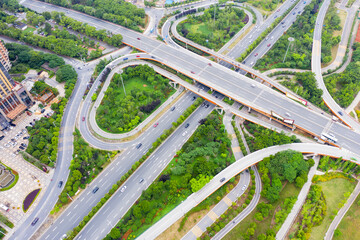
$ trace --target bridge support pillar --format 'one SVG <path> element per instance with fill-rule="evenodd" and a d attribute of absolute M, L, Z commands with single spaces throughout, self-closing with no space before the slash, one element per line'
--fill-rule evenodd
<path fill-rule="evenodd" d="M 178 85 L 178 83 L 171 81 L 169 83 L 173 88 L 177 89 Z"/>
<path fill-rule="evenodd" d="M 297 128 L 295 127 L 297 126 L 293 125 L 292 130 L 293 131 Z"/>

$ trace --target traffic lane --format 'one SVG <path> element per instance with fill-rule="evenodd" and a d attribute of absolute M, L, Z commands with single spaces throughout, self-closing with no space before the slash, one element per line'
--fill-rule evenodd
<path fill-rule="evenodd" d="M 359 153 L 360 151 L 360 142 L 359 135 L 357 134 L 353 131 L 349 129 L 344 129 L 341 124 L 337 123 L 336 124 L 332 124 L 328 132 L 328 133 L 332 133 L 338 140 L 338 143 L 343 147 L 351 151 Z"/>
<path fill-rule="evenodd" d="M 164 129 L 168 129 L 172 126 L 172 122 L 179 118 L 182 113 L 179 108 L 177 111 L 171 112 L 169 111 L 170 117 L 164 117 L 165 121 L 160 124 L 158 128 L 151 128 L 152 133 L 149 137 L 150 132 L 139 141 L 131 147 L 124 151 L 114 162 L 115 166 L 109 166 L 102 172 L 107 172 L 98 176 L 85 191 L 86 191 L 85 195 L 90 198 L 86 201 L 86 206 L 78 207 L 75 203 L 70 205 L 59 220 L 56 222 L 55 226 L 64 230 L 62 231 L 55 231 L 55 227 L 50 227 L 47 233 L 43 235 L 46 238 L 55 239 L 65 233 L 70 229 L 76 226 L 76 224 L 72 224 L 62 221 L 66 220 L 71 213 L 76 211 L 77 218 L 70 219 L 75 223 L 78 223 L 92 209 L 105 193 L 107 193 L 110 187 L 115 184 L 119 177 L 126 173 L 139 158 L 150 148 L 153 141 L 162 134 Z M 193 103 L 188 96 L 194 96 L 190 91 L 181 103 L 181 106 L 189 106 Z M 91 191 L 97 186 L 100 188 L 96 194 L 92 194 Z M 141 142 L 143 146 L 137 150 L 135 145 Z M 77 198 L 82 202 L 82 197 L 81 196 Z M 109 173 L 112 180 L 108 177 Z M 159 127 L 163 125 L 163 128 Z M 108 172 L 109 168 L 111 172 Z"/>
<path fill-rule="evenodd" d="M 128 210 L 141 195 L 144 188 L 139 187 L 139 179 L 143 178 L 147 183 L 152 183 L 173 158 L 176 153 L 196 129 L 199 124 L 199 120 L 206 117 L 213 109 L 215 105 L 211 105 L 209 108 L 200 107 L 190 116 L 186 122 L 190 124 L 188 128 L 184 128 L 184 123 L 152 154 L 138 169 L 124 184 L 127 188 L 125 189 L 124 194 L 120 191 L 117 191 L 109 201 L 100 209 L 98 213 L 85 227 L 77 239 L 94 239 L 94 240 L 105 237 L 106 235 L 118 221 Z M 107 218 L 107 221 L 103 221 L 103 217 L 100 213 L 104 211 L 110 211 L 107 209 L 118 209 L 119 214 L 117 216 L 120 218 Z M 142 184 L 147 188 L 146 184 Z M 100 228 L 102 232 L 98 232 Z M 182 135 L 186 132 L 185 136 Z"/>

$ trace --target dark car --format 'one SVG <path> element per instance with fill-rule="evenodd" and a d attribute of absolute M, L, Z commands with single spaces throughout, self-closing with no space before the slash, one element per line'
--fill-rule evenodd
<path fill-rule="evenodd" d="M 24 140 L 29 139 L 29 136 L 25 136 L 27 137 L 23 137 Z"/>
<path fill-rule="evenodd" d="M 85 121 L 85 117 L 82 117 L 82 121 Z"/>
<path fill-rule="evenodd" d="M 175 110 L 175 106 L 174 105 L 171 109 L 171 111 L 174 111 Z"/>
<path fill-rule="evenodd" d="M 139 181 L 139 183 L 142 183 L 144 180 L 142 177 Z"/>
<path fill-rule="evenodd" d="M 58 186 L 60 189 L 62 187 L 63 183 L 63 181 L 59 181 Z"/>
<path fill-rule="evenodd" d="M 195 95 L 192 99 L 193 102 L 196 98 L 196 97 Z"/>
<path fill-rule="evenodd" d="M 138 36 L 137 40 L 141 40 Z"/>
<path fill-rule="evenodd" d="M 26 147 L 27 147 L 27 144 L 23 143 L 21 143 L 21 146 Z"/>
<path fill-rule="evenodd" d="M 220 182 L 224 182 L 225 181 L 225 177 L 221 179 L 220 178 Z"/>
<path fill-rule="evenodd" d="M 22 146 L 20 146 L 19 149 L 23 150 L 26 149 Z"/>
<path fill-rule="evenodd" d="M 9 124 L 14 127 L 16 126 L 16 124 L 12 123 Z"/>
<path fill-rule="evenodd" d="M 45 109 L 43 109 L 42 108 L 41 113 L 44 113 L 45 111 Z"/>
<path fill-rule="evenodd" d="M 142 143 L 139 143 L 136 147 L 138 150 L 142 145 Z"/>
<path fill-rule="evenodd" d="M 190 124 L 188 122 L 185 126 L 185 128 L 188 128 Z"/>
<path fill-rule="evenodd" d="M 31 224 L 33 226 L 38 222 L 39 218 L 37 217 L 36 217 Z"/>
<path fill-rule="evenodd" d="M 0 140 L 2 140 L 5 136 L 3 134 L 1 137 L 0 135 Z"/>
<path fill-rule="evenodd" d="M 95 187 L 92 192 L 95 193 L 99 190 L 99 187 Z"/>
<path fill-rule="evenodd" d="M 208 104 L 204 107 L 207 108 L 209 107 L 209 104 Z"/>
<path fill-rule="evenodd" d="M 343 113 L 340 111 L 337 112 L 342 116 L 343 116 Z"/>

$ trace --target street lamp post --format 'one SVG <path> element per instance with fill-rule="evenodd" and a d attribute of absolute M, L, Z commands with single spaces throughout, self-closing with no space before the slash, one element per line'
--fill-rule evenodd
<path fill-rule="evenodd" d="M 286 57 L 291 41 L 292 43 L 295 39 L 291 37 L 289 37 L 288 40 L 289 42 L 288 47 L 285 54 L 283 61 L 283 64 L 284 62 L 286 58 Z"/>
<path fill-rule="evenodd" d="M 122 83 L 125 95 L 126 97 L 126 92 L 123 81 L 122 74 L 122 70 L 120 73 L 120 76 Z"/>

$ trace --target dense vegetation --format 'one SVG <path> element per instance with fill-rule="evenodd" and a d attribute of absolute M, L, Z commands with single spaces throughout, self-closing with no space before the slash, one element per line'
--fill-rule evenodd
<path fill-rule="evenodd" d="M 153 224 L 155 216 L 162 215 L 166 207 L 166 213 L 176 206 L 193 192 L 199 190 L 200 186 L 206 183 L 206 179 L 210 179 L 230 164 L 235 161 L 230 148 L 231 144 L 224 127 L 221 116 L 213 111 L 202 123 L 190 138 L 157 180 L 152 183 L 147 190 L 145 190 L 140 198 L 137 202 L 127 213 L 118 224 L 110 233 L 106 239 L 117 239 L 126 234 L 137 235 L 130 232 L 141 232 Z"/>
<path fill-rule="evenodd" d="M 304 204 L 300 213 L 300 224 L 296 228 L 295 234 L 290 234 L 289 237 L 292 238 L 296 236 L 297 239 L 309 239 L 313 227 L 321 224 L 326 213 L 327 207 L 323 192 L 321 187 L 317 185 L 312 185 L 309 192 L 306 200 Z"/>
<path fill-rule="evenodd" d="M 270 51 L 268 51 L 266 55 L 257 62 L 255 66 L 257 69 L 266 70 L 273 68 L 291 68 L 310 69 L 311 65 L 311 59 L 313 39 L 313 32 L 318 9 L 320 4 L 321 0 L 313 0 L 310 4 L 306 6 L 302 14 L 303 15 L 298 16 L 295 22 L 283 36 L 275 43 Z M 287 56 L 284 63 L 282 62 L 289 44 L 288 38 L 292 36 L 295 40 L 292 44 L 287 53 Z M 284 24 L 290 24 L 289 22 Z"/>
<path fill-rule="evenodd" d="M 312 72 L 297 72 L 299 73 L 295 73 L 295 75 L 293 79 L 288 81 L 282 81 L 281 84 L 288 88 L 292 91 L 298 93 L 296 94 L 300 96 L 315 105 L 324 109 L 325 107 L 322 98 L 323 91 L 322 90 L 318 88 L 316 79 L 315 78 L 315 74 Z"/>
<path fill-rule="evenodd" d="M 348 161 L 344 161 L 342 158 L 334 159 L 327 156 L 325 156 L 320 159 L 320 160 L 318 168 L 322 171 L 326 172 L 329 170 L 340 170 L 344 173 L 348 174 L 352 174 L 359 175 L 360 173 L 360 166 L 355 163 Z"/>
<path fill-rule="evenodd" d="M 52 19 L 61 26 L 68 28 L 81 33 L 89 37 L 95 38 L 100 41 L 104 41 L 110 45 L 117 47 L 122 44 L 122 35 L 118 34 L 111 34 L 104 29 L 97 30 L 94 26 L 91 26 L 85 23 L 83 23 L 72 18 L 68 17 L 62 12 L 51 12 L 51 14 L 48 12 L 44 12 L 43 14 L 46 20 Z M 51 28 L 47 30 L 47 34 L 52 34 L 56 36 L 62 36 L 61 32 L 67 32 L 67 29 L 60 30 L 56 29 L 55 32 L 52 32 Z M 79 36 L 71 35 L 76 38 L 74 40 L 78 39 L 84 41 Z M 26 17 L 28 17 L 29 12 Z"/>
<path fill-rule="evenodd" d="M 284 132 L 278 133 L 269 129 L 265 128 L 261 126 L 250 122 L 246 122 L 245 125 L 250 133 L 255 137 L 253 139 L 252 137 L 245 134 L 244 134 L 250 150 L 251 152 L 259 150 L 268 147 L 276 145 L 288 144 L 291 143 L 296 143 L 300 142 L 299 138 L 298 140 L 295 135 L 289 136 L 287 136 Z"/>
<path fill-rule="evenodd" d="M 239 0 L 235 2 L 247 2 L 247 3 L 256 7 L 260 9 L 262 9 L 266 11 L 272 11 L 276 9 L 278 5 L 283 3 L 285 1 L 283 0 L 249 0 L 251 1 Z"/>
<path fill-rule="evenodd" d="M 47 63 L 53 67 L 61 66 L 58 71 L 60 75 L 58 79 L 60 82 L 65 81 L 65 98 L 58 103 L 54 103 L 51 107 L 55 114 L 48 118 L 42 118 L 35 123 L 34 127 L 27 127 L 30 136 L 28 145 L 26 152 L 38 159 L 42 163 L 53 167 L 55 164 L 57 156 L 57 149 L 60 126 L 62 115 L 68 99 L 71 94 L 77 79 L 77 75 L 74 69 L 69 65 L 63 65 L 65 64 L 64 60 L 56 55 L 33 51 L 27 46 L 11 43 L 6 45 L 6 47 L 9 51 L 9 58 L 12 60 L 17 60 L 12 62 L 14 67 L 18 69 L 39 68 L 43 63 Z M 35 87 L 35 91 L 40 91 L 44 86 L 39 82 Z"/>
<path fill-rule="evenodd" d="M 138 65 L 140 66 L 126 68 L 122 74 L 115 74 L 110 84 L 107 89 L 100 105 L 97 110 L 96 120 L 100 128 L 110 132 L 117 133 L 126 132 L 132 130 L 163 102 L 173 92 L 173 88 L 168 84 L 169 80 L 156 73 L 155 70 L 147 65 Z M 124 90 L 122 84 L 122 79 L 124 83 L 126 91 L 126 97 L 124 94 Z"/>
<path fill-rule="evenodd" d="M 88 143 L 82 138 L 80 133 L 78 129 L 75 129 L 74 136 L 74 148 L 73 159 L 70 165 L 70 174 L 67 182 L 66 183 L 65 187 L 59 197 L 59 202 L 55 208 L 57 209 L 69 201 L 68 196 L 73 197 L 79 188 L 83 189 L 102 171 L 105 164 L 109 162 L 117 153 L 116 151 L 112 152 L 104 150 L 101 150 L 90 147 Z"/>
<path fill-rule="evenodd" d="M 324 79 L 325 84 L 329 92 L 336 102 L 343 107 L 346 107 L 350 105 L 359 91 L 360 89 L 360 43 L 354 43 L 353 48 L 352 60 L 350 63 L 342 73 L 336 73 L 329 76 Z"/>
<path fill-rule="evenodd" d="M 243 10 L 235 7 L 227 6 L 223 9 L 220 9 L 217 5 L 215 11 L 214 7 L 204 10 L 204 14 L 198 16 L 192 15 L 188 15 L 186 20 L 178 24 L 177 30 L 182 36 L 187 38 L 197 43 L 212 49 L 218 50 L 228 41 L 247 23 L 248 19 Z M 213 21 L 214 17 L 214 11 L 215 13 L 215 22 Z"/>
<path fill-rule="evenodd" d="M 56 0 L 42 0 L 49 3 L 73 9 L 90 15 L 99 18 L 110 21 L 123 26 L 136 30 L 140 30 L 139 26 L 144 27 L 145 25 L 145 12 L 143 8 L 138 8 L 134 5 L 129 2 L 124 1 L 110 0 L 95 0 L 91 1 L 79 0 L 66 1 Z"/>
<path fill-rule="evenodd" d="M 299 192 L 304 183 L 302 180 L 306 180 L 309 167 L 314 164 L 314 160 L 305 161 L 301 153 L 291 150 L 286 150 L 266 158 L 262 161 L 258 163 L 258 167 L 262 182 L 263 182 L 263 189 L 261 193 L 262 198 L 258 204 L 255 211 L 248 216 L 223 239 L 234 239 L 235 235 L 239 239 L 259 239 L 263 240 L 270 239 L 275 239 L 276 232 L 279 230 L 296 201 Z"/>
<path fill-rule="evenodd" d="M 332 59 L 331 52 L 332 47 L 337 45 L 341 40 L 341 36 L 333 37 L 333 33 L 335 30 L 339 30 L 341 29 L 340 24 L 341 21 L 339 16 L 337 14 L 338 9 L 335 6 L 335 1 L 333 0 L 330 5 L 328 10 L 325 16 L 324 24 L 321 37 L 322 37 L 321 42 L 321 57 L 322 63 L 327 63 L 331 62 Z"/>
<path fill-rule="evenodd" d="M 37 51 L 32 50 L 31 48 L 25 45 L 21 45 L 16 43 L 6 43 L 5 46 L 8 50 L 9 54 L 9 58 L 12 64 L 12 67 L 9 72 L 12 73 L 26 73 L 30 68 L 35 69 L 41 69 L 42 64 L 47 64 L 51 68 L 55 68 L 64 65 L 65 61 L 60 57 L 56 55 Z"/>
<path fill-rule="evenodd" d="M 309 169 L 314 164 L 314 160 L 308 160 L 310 161 L 305 161 L 301 153 L 291 150 L 286 150 L 278 153 L 273 156 L 267 157 L 262 161 L 258 164 L 261 177 L 263 184 L 263 190 L 260 194 L 267 199 L 270 203 L 276 201 L 279 197 L 280 192 L 282 188 L 282 181 L 287 181 L 291 183 L 295 182 L 295 185 L 300 189 L 307 180 L 307 173 Z"/>

